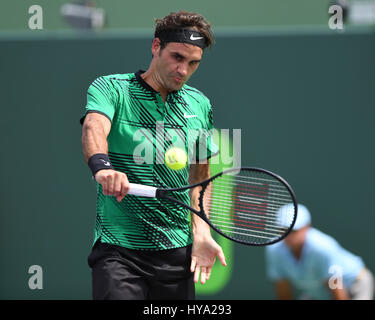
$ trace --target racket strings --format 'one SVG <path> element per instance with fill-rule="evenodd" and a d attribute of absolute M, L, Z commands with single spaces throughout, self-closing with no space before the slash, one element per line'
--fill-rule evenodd
<path fill-rule="evenodd" d="M 264 227 L 266 222 L 259 219 L 258 220 L 250 219 L 246 216 L 244 216 L 238 215 L 239 218 L 231 218 L 227 216 L 229 215 L 220 214 L 222 215 L 218 214 L 215 216 L 217 217 L 217 221 L 222 221 L 224 222 L 229 220 L 234 221 L 243 222 L 252 221 L 253 227 L 254 228 L 255 228 L 263 229 L 263 225 Z M 268 230 L 270 231 L 281 232 L 285 232 L 286 228 L 278 226 L 270 226 Z M 238 223 L 239 226 L 242 223 Z M 247 226 L 247 224 L 246 224 L 242 226 Z"/>
<path fill-rule="evenodd" d="M 226 204 L 231 206 L 235 203 L 237 208 L 250 209 L 255 210 L 257 214 L 260 212 L 261 214 L 268 213 L 268 215 L 272 215 L 276 216 L 278 215 L 272 212 L 279 209 L 279 206 L 284 204 L 285 198 L 279 199 L 274 197 L 268 196 L 268 200 L 266 195 L 257 195 L 252 193 L 250 188 L 247 193 L 245 189 L 244 192 L 233 191 L 234 184 L 229 185 L 225 188 L 219 183 L 215 185 L 215 190 L 220 192 L 215 192 L 211 197 L 216 200 L 215 203 Z M 232 195 L 238 196 L 229 200 L 225 200 L 219 195 L 223 192 L 229 192 L 232 189 Z M 245 204 L 242 202 L 248 202 Z M 249 212 L 254 212 L 250 210 Z M 268 202 L 266 203 L 266 199 Z M 267 209 L 273 210 L 271 211 Z M 272 193 L 269 194 L 272 195 Z"/>
<path fill-rule="evenodd" d="M 235 187 L 236 187 L 238 191 L 236 191 L 240 194 L 241 192 L 247 195 L 249 194 L 253 194 L 259 197 L 269 198 L 269 196 L 274 196 L 275 199 L 283 200 L 286 198 L 290 199 L 290 194 L 286 192 L 282 191 L 284 190 L 275 189 L 275 186 L 271 186 L 273 187 L 268 189 L 262 190 L 258 190 L 252 185 L 248 185 L 236 184 L 229 182 L 225 182 L 221 181 L 216 183 L 217 187 L 221 186 L 222 188 Z"/>
<path fill-rule="evenodd" d="M 287 204 L 293 203 L 293 199 L 287 187 L 277 179 L 266 173 L 243 169 L 236 175 L 224 174 L 211 182 L 210 186 L 204 191 L 204 206 L 205 212 L 209 212 L 209 218 L 214 227 L 233 239 L 243 241 L 250 243 L 263 244 L 274 241 L 284 235 L 288 230 L 293 221 L 293 216 L 291 217 L 283 212 L 282 208 Z"/>

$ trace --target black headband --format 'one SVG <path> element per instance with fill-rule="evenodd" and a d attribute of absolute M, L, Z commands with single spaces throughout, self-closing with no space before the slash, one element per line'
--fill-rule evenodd
<path fill-rule="evenodd" d="M 168 30 L 163 30 L 157 33 L 155 33 L 155 37 L 159 38 L 162 42 L 175 42 L 192 44 L 204 49 L 207 47 L 206 38 L 203 34 L 191 29 L 166 29 Z"/>

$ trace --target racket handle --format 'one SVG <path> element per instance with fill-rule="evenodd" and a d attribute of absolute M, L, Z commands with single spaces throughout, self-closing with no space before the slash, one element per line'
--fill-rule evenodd
<path fill-rule="evenodd" d="M 138 196 L 149 197 L 151 198 L 156 197 L 156 192 L 157 188 L 155 187 L 143 185 L 138 184 L 130 183 L 130 189 L 128 193 L 128 194 Z"/>

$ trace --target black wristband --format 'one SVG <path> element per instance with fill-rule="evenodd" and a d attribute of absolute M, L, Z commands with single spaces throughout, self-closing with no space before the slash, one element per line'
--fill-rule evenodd
<path fill-rule="evenodd" d="M 113 169 L 112 165 L 109 158 L 107 154 L 98 154 L 100 153 L 92 155 L 88 161 L 88 165 L 90 168 L 94 177 L 99 170 L 106 169 Z"/>

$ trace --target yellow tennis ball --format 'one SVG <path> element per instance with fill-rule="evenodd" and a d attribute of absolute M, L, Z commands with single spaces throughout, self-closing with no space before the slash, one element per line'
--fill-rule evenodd
<path fill-rule="evenodd" d="M 185 151 L 185 150 L 176 147 L 172 147 L 166 151 L 165 154 L 165 163 L 167 167 L 173 170 L 180 170 L 184 168 L 186 166 L 187 162 L 187 155 Z"/>

